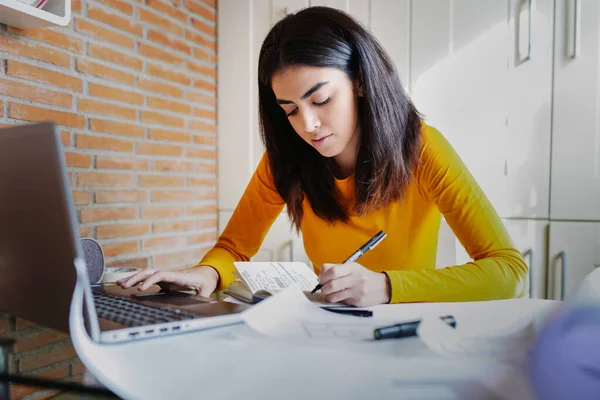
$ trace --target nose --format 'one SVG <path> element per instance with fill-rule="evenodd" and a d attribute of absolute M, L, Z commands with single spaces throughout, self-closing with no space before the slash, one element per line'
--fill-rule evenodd
<path fill-rule="evenodd" d="M 306 110 L 301 113 L 301 117 L 303 125 L 303 130 L 307 133 L 315 132 L 318 128 L 322 125 L 316 113 L 311 110 Z"/>

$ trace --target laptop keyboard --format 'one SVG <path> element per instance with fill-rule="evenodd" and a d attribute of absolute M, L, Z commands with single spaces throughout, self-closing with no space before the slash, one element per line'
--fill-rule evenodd
<path fill-rule="evenodd" d="M 159 307 L 138 303 L 125 297 L 112 296 L 97 292 L 93 292 L 95 307 L 99 317 L 130 327 L 134 327 L 162 323 L 187 320 L 198 318 L 196 314 L 169 307 Z"/>

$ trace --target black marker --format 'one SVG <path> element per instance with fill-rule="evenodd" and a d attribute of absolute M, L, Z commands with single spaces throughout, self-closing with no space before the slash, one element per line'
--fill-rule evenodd
<path fill-rule="evenodd" d="M 417 320 L 393 325 L 375 329 L 374 332 L 374 338 L 377 340 L 411 337 L 417 336 L 417 329 L 421 321 Z M 439 317 L 443 320 L 443 321 L 454 328 L 456 327 L 456 322 L 453 316 L 449 315 Z"/>

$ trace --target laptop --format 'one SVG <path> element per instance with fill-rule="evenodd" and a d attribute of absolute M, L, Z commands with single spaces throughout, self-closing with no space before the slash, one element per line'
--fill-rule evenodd
<path fill-rule="evenodd" d="M 0 312 L 5 312 L 69 334 L 69 311 L 77 277 L 76 263 L 81 271 L 86 271 L 76 215 L 60 136 L 53 123 L 37 123 L 0 129 Z M 118 343 L 183 334 L 187 332 L 242 323 L 240 313 L 248 306 L 224 302 L 208 303 L 180 293 L 145 298 L 124 297 L 115 289 L 93 288 L 86 275 L 84 314 L 88 333 L 93 340 L 104 343 Z"/>

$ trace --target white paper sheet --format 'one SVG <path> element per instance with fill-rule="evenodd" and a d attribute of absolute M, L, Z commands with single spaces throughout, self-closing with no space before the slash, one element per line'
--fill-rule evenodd
<path fill-rule="evenodd" d="M 310 291 L 318 284 L 318 278 L 312 269 L 305 264 L 300 262 L 235 262 L 234 264 L 239 274 L 253 292 L 261 290 L 265 290 L 270 293 L 275 293 L 291 286 L 297 286 L 306 291 Z"/>

